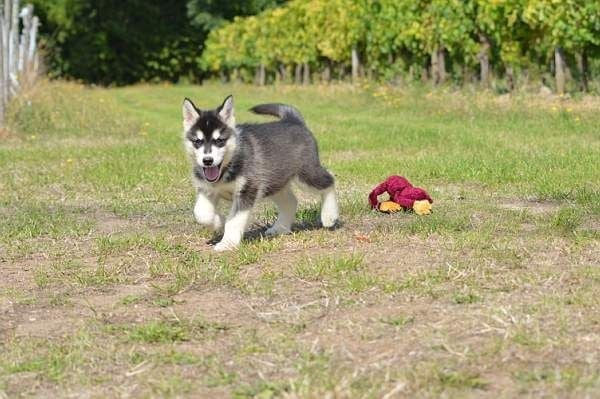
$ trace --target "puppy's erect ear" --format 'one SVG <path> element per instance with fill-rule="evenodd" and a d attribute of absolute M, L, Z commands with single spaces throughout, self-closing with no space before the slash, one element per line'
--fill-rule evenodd
<path fill-rule="evenodd" d="M 233 96 L 229 95 L 224 101 L 222 105 L 217 109 L 218 114 L 225 123 L 231 127 L 235 127 L 234 105 L 233 104 Z"/>
<path fill-rule="evenodd" d="M 183 105 L 183 123 L 184 131 L 187 132 L 194 124 L 200 116 L 200 112 L 195 106 L 189 98 L 185 98 Z"/>

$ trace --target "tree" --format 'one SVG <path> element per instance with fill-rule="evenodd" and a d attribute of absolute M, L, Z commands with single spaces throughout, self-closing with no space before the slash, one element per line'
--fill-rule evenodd
<path fill-rule="evenodd" d="M 479 57 L 481 72 L 481 80 L 485 87 L 489 84 L 489 58 L 494 46 L 498 52 L 506 73 L 509 89 L 513 90 L 515 85 L 514 66 L 524 66 L 528 61 L 527 50 L 533 48 L 537 36 L 534 30 L 523 20 L 522 15 L 528 0 L 499 0 L 495 1 L 483 0 L 474 0 L 473 7 L 475 26 L 475 30 L 480 43 Z"/>
<path fill-rule="evenodd" d="M 203 34 L 189 25 L 184 5 L 179 0 L 133 0 L 125 2 L 114 0 L 34 0 L 36 11 L 42 20 L 42 27 L 50 72 L 54 76 L 68 76 L 88 82 L 104 84 L 127 84 L 142 80 L 177 80 L 180 76 L 193 74 L 197 69 Z"/>
<path fill-rule="evenodd" d="M 91 83 L 108 84 L 126 84 L 142 81 L 176 81 L 182 78 L 196 80 L 202 77 L 201 61 L 200 57 L 210 29 L 237 15 L 249 15 L 284 2 L 281 0 L 235 0 L 223 2 L 211 0 L 124 0 L 32 0 L 41 21 L 41 41 L 46 50 L 46 61 L 50 76 L 70 77 Z"/>
<path fill-rule="evenodd" d="M 359 52 L 365 44 L 367 11 L 365 6 L 366 2 L 351 0 L 322 0 L 318 1 L 311 1 L 306 8 L 306 12 L 308 35 L 316 38 L 316 45 L 319 55 L 330 61 L 337 63 L 351 61 L 353 66 L 352 71 L 353 80 L 357 78 L 359 66 Z"/>
<path fill-rule="evenodd" d="M 587 90 L 587 53 L 591 47 L 600 45 L 600 5 L 597 1 L 577 0 L 564 0 L 560 1 L 546 0 L 529 0 L 523 14 L 526 21 L 532 26 L 544 32 L 544 46 L 554 53 L 556 86 L 557 91 L 560 95 L 565 92 L 565 88 L 568 69 L 565 52 L 577 53 L 582 58 L 579 65 L 584 89 Z"/>
<path fill-rule="evenodd" d="M 419 69 L 426 72 L 429 67 L 434 84 L 442 83 L 447 79 L 449 66 L 455 71 L 461 72 L 464 80 L 479 63 L 481 85 L 489 86 L 491 69 L 504 70 L 510 91 L 515 87 L 516 72 L 544 68 L 549 52 L 555 51 L 559 75 L 564 52 L 577 56 L 583 86 L 587 87 L 588 55 L 597 53 L 600 46 L 600 2 L 578 0 L 293 0 L 281 7 L 269 9 L 253 17 L 236 19 L 233 25 L 211 32 L 204 57 L 213 69 L 221 65 L 226 69 L 231 67 L 256 71 L 256 81 L 262 84 L 266 81 L 265 76 L 273 70 L 280 77 L 286 75 L 289 67 L 296 67 L 296 82 L 307 82 L 310 77 L 310 67 L 324 68 L 324 76 L 330 76 L 332 66 L 337 65 L 342 72 L 352 66 L 354 79 L 358 74 L 359 57 L 378 78 L 389 79 L 406 69 L 412 74 Z"/>
<path fill-rule="evenodd" d="M 404 58 L 410 63 L 416 61 L 422 65 L 427 57 L 424 47 L 424 32 L 420 17 L 425 6 L 425 2 L 406 0 L 383 0 L 370 2 L 368 12 L 370 16 L 367 20 L 366 45 L 367 61 L 371 67 L 385 74 L 389 71 L 393 74 L 398 57 Z"/>
<path fill-rule="evenodd" d="M 421 18 L 424 34 L 422 38 L 425 49 L 431 54 L 432 66 L 432 79 L 435 84 L 442 83 L 446 80 L 446 54 L 454 55 L 462 58 L 464 62 L 472 62 L 471 56 L 476 53 L 476 44 L 473 39 L 474 25 L 471 15 L 470 3 L 459 0 L 431 0 L 426 2 Z"/>
<path fill-rule="evenodd" d="M 206 31 L 210 31 L 221 26 L 237 17 L 251 16 L 259 13 L 264 10 L 284 3 L 287 0 L 230 0 L 226 1 L 212 0 L 187 0 L 187 13 L 191 20 L 191 24 Z"/>

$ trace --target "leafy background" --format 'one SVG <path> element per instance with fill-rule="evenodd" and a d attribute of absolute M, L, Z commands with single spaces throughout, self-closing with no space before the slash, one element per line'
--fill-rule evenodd
<path fill-rule="evenodd" d="M 445 73 L 451 83 L 462 84 L 477 81 L 482 52 L 487 51 L 493 76 L 502 79 L 510 75 L 525 84 L 531 80 L 553 86 L 554 52 L 558 48 L 565 53 L 571 90 L 576 90 L 600 71 L 600 2 L 581 0 L 256 0 L 249 1 L 181 0 L 127 0 L 32 0 L 42 20 L 43 42 L 47 57 L 47 67 L 51 76 L 73 78 L 90 83 L 123 85 L 143 81 L 186 81 L 197 82 L 210 77 L 219 77 L 226 80 L 255 81 L 259 67 L 266 82 L 291 80 L 302 72 L 311 81 L 349 78 L 352 50 L 357 51 L 361 77 L 379 81 L 416 81 L 433 79 L 432 53 L 445 56 Z M 490 45 L 489 50 L 484 49 L 484 42 Z"/>

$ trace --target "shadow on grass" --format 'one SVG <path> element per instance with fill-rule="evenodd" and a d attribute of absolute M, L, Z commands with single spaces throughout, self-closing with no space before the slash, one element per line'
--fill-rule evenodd
<path fill-rule="evenodd" d="M 303 221 L 296 223 L 292 226 L 292 232 L 311 231 L 325 229 L 323 230 L 334 231 L 340 229 L 344 226 L 344 222 L 338 220 L 335 225 L 329 228 L 323 227 L 320 221 L 316 220 L 310 221 Z M 275 237 L 267 235 L 266 232 L 269 226 L 263 225 L 259 226 L 256 226 L 245 232 L 243 238 L 244 241 L 250 242 L 262 239 L 271 239 Z M 214 234 L 206 243 L 209 245 L 215 245 L 222 239 L 223 235 L 222 233 Z"/>

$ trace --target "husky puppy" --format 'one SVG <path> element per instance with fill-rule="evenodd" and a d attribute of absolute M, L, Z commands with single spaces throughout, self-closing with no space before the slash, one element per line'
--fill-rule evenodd
<path fill-rule="evenodd" d="M 270 198 L 278 208 L 278 220 L 266 231 L 267 235 L 288 234 L 296 217 L 297 201 L 290 186 L 294 180 L 319 192 L 322 197 L 321 222 L 324 227 L 333 227 L 339 217 L 339 211 L 334 186 L 334 178 L 320 163 L 317 144 L 299 111 L 289 105 L 277 104 L 257 105 L 251 109 L 254 113 L 275 116 L 280 120 L 266 123 L 235 125 L 233 98 L 229 95 L 222 105 L 213 110 L 200 110 L 187 97 L 183 104 L 184 145 L 191 161 L 193 170 L 193 182 L 198 192 L 193 214 L 197 221 L 217 231 L 224 229 L 223 239 L 213 247 L 217 251 L 234 249 L 239 245 L 250 218 L 252 208 L 259 199 Z M 232 201 L 231 210 L 226 220 L 216 211 L 219 200 Z"/>

